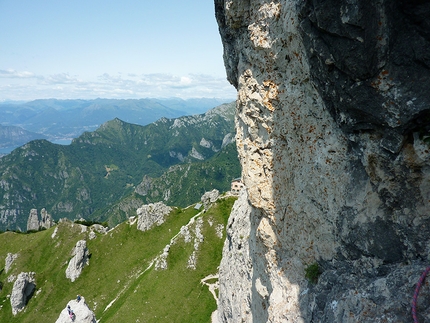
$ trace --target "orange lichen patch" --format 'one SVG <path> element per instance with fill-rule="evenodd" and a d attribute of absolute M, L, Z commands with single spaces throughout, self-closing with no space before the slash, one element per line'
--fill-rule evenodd
<path fill-rule="evenodd" d="M 394 83 L 392 78 L 388 78 L 389 73 L 390 72 L 384 69 L 379 74 L 370 84 L 372 87 L 380 91 L 388 91 L 393 85 L 394 87 Z"/>
<path fill-rule="evenodd" d="M 278 87 L 273 81 L 269 80 L 263 82 L 264 90 L 263 103 L 266 107 L 266 108 L 272 112 L 276 109 L 274 107 L 271 101 L 279 99 L 278 98 L 279 93 L 278 91 Z"/>

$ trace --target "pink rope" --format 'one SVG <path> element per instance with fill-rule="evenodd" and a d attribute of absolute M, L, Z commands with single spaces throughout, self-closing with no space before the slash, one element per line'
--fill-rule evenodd
<path fill-rule="evenodd" d="M 417 316 L 417 301 L 420 289 L 427 275 L 430 271 L 430 266 L 426 268 L 426 269 L 422 274 L 420 277 L 416 286 L 412 301 L 412 318 L 413 316 L 414 323 L 419 323 Z"/>

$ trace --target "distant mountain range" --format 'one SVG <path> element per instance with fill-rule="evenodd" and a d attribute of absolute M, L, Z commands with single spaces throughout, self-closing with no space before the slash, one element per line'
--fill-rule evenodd
<path fill-rule="evenodd" d="M 94 131 L 102 124 L 115 118 L 128 122 L 141 125 L 146 125 L 163 117 L 170 118 L 176 118 L 182 116 L 203 113 L 212 108 L 226 102 L 219 99 L 194 99 L 184 100 L 176 98 L 170 99 L 154 99 L 124 100 L 106 99 L 84 100 L 65 100 L 47 99 L 28 102 L 8 102 L 0 103 L 0 126 L 13 126 L 23 128 L 12 132 L 6 129 L 0 128 L 0 148 L 10 147 L 9 151 L 31 140 L 36 139 L 46 138 L 52 141 L 60 139 L 71 139 L 77 137 L 86 131 Z M 24 131 L 35 133 L 31 135 Z"/>
<path fill-rule="evenodd" d="M 15 146 L 17 147 L 22 145 L 32 140 L 41 139 L 46 139 L 47 136 L 29 131 L 17 126 L 4 126 L 0 125 L 0 148 Z"/>
<path fill-rule="evenodd" d="M 45 140 L 32 141 L 2 157 L 0 164 L 0 229 L 25 229 L 28 216 L 32 208 L 40 209 L 44 208 L 57 220 L 64 217 L 72 219 L 83 217 L 87 219 L 108 220 L 112 225 L 129 217 L 128 210 L 135 210 L 134 206 L 147 202 L 164 201 L 169 204 L 184 206 L 197 200 L 206 191 L 214 188 L 224 191 L 229 189 L 230 181 L 234 178 L 240 176 L 240 167 L 234 142 L 234 103 L 222 105 L 203 114 L 172 119 L 163 118 L 151 124 L 143 126 L 127 123 L 117 118 L 104 124 L 94 132 L 86 132 L 72 141 L 71 145 L 57 145 Z M 113 208 L 119 212 L 107 219 L 104 210 Z"/>

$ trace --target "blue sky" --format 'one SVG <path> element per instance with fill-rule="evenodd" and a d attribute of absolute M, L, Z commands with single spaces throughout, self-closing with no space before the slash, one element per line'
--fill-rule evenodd
<path fill-rule="evenodd" d="M 213 0 L 159 0 L 155 1 L 141 0 L 77 0 L 73 1 L 55 0 L 0 0 L 0 100 L 29 100 L 43 98 L 71 99 L 76 98 L 88 99 L 100 97 L 109 98 L 179 97 L 183 98 L 202 97 L 235 98 L 235 89 L 227 82 L 222 57 L 222 46 L 214 14 Z"/>

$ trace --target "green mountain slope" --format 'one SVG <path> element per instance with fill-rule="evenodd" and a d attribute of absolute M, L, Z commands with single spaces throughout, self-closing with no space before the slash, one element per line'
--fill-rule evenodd
<path fill-rule="evenodd" d="M 185 209 L 175 208 L 163 224 L 145 232 L 137 230 L 136 225 L 125 222 L 105 234 L 97 234 L 95 239 L 89 240 L 89 227 L 85 233 L 80 225 L 65 221 L 50 229 L 29 234 L 21 234 L 10 232 L 0 234 L 0 264 L 4 264 L 7 253 L 19 253 L 7 274 L 0 265 L 0 283 L 3 287 L 0 291 L 0 322 L 18 323 L 45 322 L 55 322 L 68 301 L 81 294 L 95 314 L 100 323 L 143 322 L 210 322 L 210 315 L 216 308 L 215 299 L 201 280 L 212 274 L 216 274 L 221 258 L 227 220 L 235 199 L 230 197 L 218 200 L 207 212 L 200 212 L 191 207 Z M 36 291 L 23 311 L 13 317 L 9 297 L 14 282 L 9 277 L 29 271 L 35 272 Z M 88 265 L 74 283 L 66 279 L 65 272 L 73 248 L 78 240 L 86 239 L 91 258 Z M 155 270 L 155 260 L 159 257 L 166 245 L 170 245 L 166 270 Z M 179 234 L 182 227 L 188 224 L 191 239 L 187 240 L 184 235 Z M 188 264 L 190 257 L 195 251 L 196 269 L 189 268 Z M 198 236 L 197 231 L 203 235 L 196 252 L 194 245 Z"/>
<path fill-rule="evenodd" d="M 222 150 L 206 161 L 182 164 L 172 166 L 158 178 L 151 178 L 146 175 L 141 183 L 137 186 L 134 191 L 123 198 L 105 208 L 98 210 L 93 213 L 93 219 L 100 222 L 108 222 L 109 226 L 113 226 L 136 214 L 135 210 L 141 205 L 161 201 L 168 205 L 176 205 L 182 207 L 189 205 L 200 198 L 205 192 L 214 189 L 225 192 L 230 190 L 231 180 L 241 175 L 241 169 L 237 159 L 237 151 L 235 143 L 232 143 L 226 146 Z"/>
<path fill-rule="evenodd" d="M 0 229 L 26 229 L 26 224 L 29 213 L 32 208 L 40 209 L 44 208 L 57 220 L 64 217 L 72 219 L 82 217 L 92 220 L 94 212 L 108 207 L 121 199 L 130 195 L 145 176 L 157 178 L 174 165 L 208 161 L 229 145 L 222 145 L 234 132 L 234 104 L 226 104 L 209 111 L 205 114 L 171 119 L 163 118 L 153 124 L 142 126 L 126 123 L 118 119 L 107 122 L 94 132 L 85 133 L 76 139 L 68 146 L 55 145 L 45 140 L 33 141 L 15 150 L 10 154 L 0 159 Z M 226 177 L 223 182 L 223 188 L 227 186 L 231 179 Z M 198 180 L 193 185 L 204 187 Z M 181 192 L 171 192 L 172 196 Z M 196 191 L 201 195 L 202 189 Z"/>

